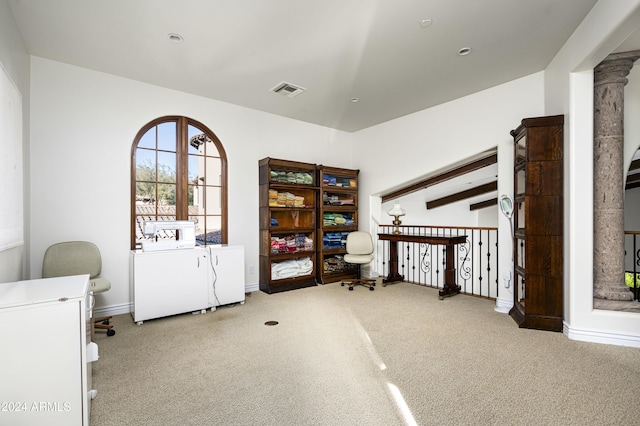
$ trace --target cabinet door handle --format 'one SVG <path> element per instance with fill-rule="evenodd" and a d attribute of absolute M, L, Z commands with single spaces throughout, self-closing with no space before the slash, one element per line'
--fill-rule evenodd
<path fill-rule="evenodd" d="M 199 269 L 200 265 L 200 259 L 201 258 L 197 257 L 197 266 Z"/>

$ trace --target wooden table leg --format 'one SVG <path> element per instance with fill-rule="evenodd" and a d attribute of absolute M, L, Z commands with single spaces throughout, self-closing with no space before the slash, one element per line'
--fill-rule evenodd
<path fill-rule="evenodd" d="M 452 296 L 460 293 L 461 287 L 457 285 L 455 280 L 456 276 L 455 263 L 455 245 L 447 245 L 445 253 L 445 269 L 444 284 L 443 288 L 439 293 L 439 297 L 441 300 L 445 297 Z"/>
<path fill-rule="evenodd" d="M 387 277 L 382 280 L 383 284 L 383 287 L 388 283 L 396 282 L 400 281 L 404 281 L 404 276 L 399 274 L 398 269 L 398 249 L 396 241 L 390 241 L 390 250 L 389 269 L 389 273 Z"/>

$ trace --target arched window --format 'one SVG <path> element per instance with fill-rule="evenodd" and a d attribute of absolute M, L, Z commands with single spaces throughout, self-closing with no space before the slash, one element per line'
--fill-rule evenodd
<path fill-rule="evenodd" d="M 142 242 L 149 239 L 142 233 L 144 222 L 150 220 L 193 220 L 196 225 L 196 245 L 221 244 L 227 243 L 227 165 L 226 154 L 220 141 L 206 126 L 190 118 L 178 116 L 167 116 L 151 121 L 138 132 L 132 145 L 131 162 L 131 249 L 141 248 Z M 155 237 L 175 240 L 175 232 L 167 231 Z"/>

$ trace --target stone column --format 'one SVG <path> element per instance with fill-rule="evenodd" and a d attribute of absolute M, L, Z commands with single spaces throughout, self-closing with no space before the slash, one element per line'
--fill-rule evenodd
<path fill-rule="evenodd" d="M 594 257 L 594 298 L 621 301 L 631 301 L 634 297 L 624 282 L 624 172 L 623 168 L 624 138 L 623 134 L 624 100 L 624 87 L 628 81 L 626 77 L 629 73 L 634 63 L 640 56 L 640 50 L 610 55 L 595 68 L 594 79 Z"/>

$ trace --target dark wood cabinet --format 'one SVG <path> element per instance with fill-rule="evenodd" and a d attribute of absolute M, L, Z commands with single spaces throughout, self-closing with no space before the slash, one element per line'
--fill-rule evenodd
<path fill-rule="evenodd" d="M 318 193 L 317 175 L 315 164 L 268 158 L 259 161 L 259 206 L 260 258 L 259 287 L 261 291 L 271 293 L 301 288 L 316 285 L 316 261 L 317 239 L 316 228 Z"/>
<path fill-rule="evenodd" d="M 343 280 L 357 278 L 357 265 L 346 263 L 343 258 L 346 253 L 346 238 L 349 233 L 358 229 L 358 178 L 359 170 L 344 169 L 319 165 L 317 169 L 317 175 L 320 186 L 318 206 L 318 226 L 317 231 L 318 239 L 317 248 L 318 269 L 317 274 L 318 282 L 325 284 Z"/>
<path fill-rule="evenodd" d="M 520 126 L 510 132 L 514 139 L 514 211 L 513 215 L 514 227 L 514 306 L 509 313 L 520 327 L 556 331 L 562 331 L 563 327 L 563 129 L 564 117 L 560 115 L 554 116 L 523 119 Z"/>

